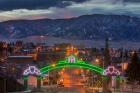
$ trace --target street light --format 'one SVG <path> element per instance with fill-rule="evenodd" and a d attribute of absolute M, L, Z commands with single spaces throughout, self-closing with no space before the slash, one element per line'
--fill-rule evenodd
<path fill-rule="evenodd" d="M 55 67 L 56 65 L 57 64 L 52 64 L 52 67 Z"/>
<path fill-rule="evenodd" d="M 98 58 L 96 58 L 94 62 L 95 62 L 96 65 L 100 65 L 100 59 Z"/>
<path fill-rule="evenodd" d="M 96 57 L 95 62 L 99 63 L 99 59 L 97 58 Z"/>
<path fill-rule="evenodd" d="M 44 36 L 42 34 L 41 37 L 40 35 L 42 46 L 44 42 L 43 41 Z"/>

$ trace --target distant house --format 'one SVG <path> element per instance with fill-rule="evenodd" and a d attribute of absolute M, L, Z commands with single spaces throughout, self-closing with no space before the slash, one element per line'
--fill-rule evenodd
<path fill-rule="evenodd" d="M 23 65 L 26 64 L 33 64 L 34 58 L 31 56 L 8 56 L 7 61 L 8 63 L 15 64 Z"/>
<path fill-rule="evenodd" d="M 7 69 L 8 67 L 7 71 L 9 74 L 7 75 L 14 77 L 18 79 L 21 78 L 24 68 L 25 70 L 28 66 L 33 65 L 35 65 L 34 58 L 31 56 L 8 56 L 7 60 L 8 64 Z"/>

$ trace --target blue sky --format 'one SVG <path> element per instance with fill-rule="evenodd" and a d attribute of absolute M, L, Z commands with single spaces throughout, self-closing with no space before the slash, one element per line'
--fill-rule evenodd
<path fill-rule="evenodd" d="M 50 18 L 55 19 L 64 18 L 68 18 L 75 17 L 88 14 L 107 14 L 112 15 L 110 14 L 117 15 L 126 15 L 140 17 L 140 0 L 0 0 L 0 21 L 14 20 L 17 19 L 35 19 Z"/>

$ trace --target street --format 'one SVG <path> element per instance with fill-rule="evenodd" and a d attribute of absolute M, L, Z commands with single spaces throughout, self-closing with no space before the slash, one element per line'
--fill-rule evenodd
<path fill-rule="evenodd" d="M 42 90 L 42 92 L 30 92 L 33 93 L 94 93 L 91 91 L 87 91 L 87 89 L 82 86 L 75 86 L 71 87 L 57 87 L 45 89 Z"/>

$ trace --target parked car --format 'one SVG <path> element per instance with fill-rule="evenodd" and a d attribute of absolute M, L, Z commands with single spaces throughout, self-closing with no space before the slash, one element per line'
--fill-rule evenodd
<path fill-rule="evenodd" d="M 64 84 L 63 83 L 59 83 L 58 86 L 59 87 L 64 87 Z"/>

